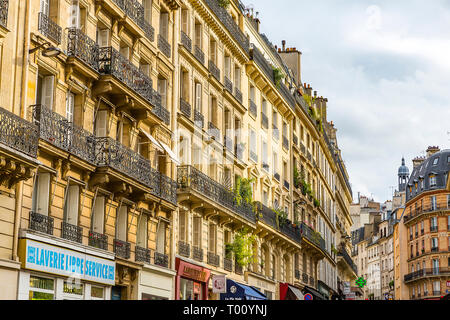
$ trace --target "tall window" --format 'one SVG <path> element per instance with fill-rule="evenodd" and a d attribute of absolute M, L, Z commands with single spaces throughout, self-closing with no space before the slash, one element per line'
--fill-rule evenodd
<path fill-rule="evenodd" d="M 138 228 L 137 241 L 136 246 L 139 247 L 143 248 L 147 248 L 148 244 L 148 218 L 147 214 L 141 214 L 141 215 L 138 219 Z"/>
<path fill-rule="evenodd" d="M 36 177 L 33 194 L 32 199 L 32 211 L 38 213 L 42 215 L 48 216 L 49 205 L 50 191 L 50 173 L 39 172 Z"/>
<path fill-rule="evenodd" d="M 187 222 L 187 213 L 184 211 L 180 211 L 179 214 L 179 241 L 186 242 L 187 242 L 186 236 Z"/>
<path fill-rule="evenodd" d="M 201 50 L 202 46 L 202 26 L 200 22 L 196 21 L 195 24 L 195 32 L 194 45 L 200 48 Z"/>
<path fill-rule="evenodd" d="M 102 234 L 104 233 L 104 223 L 105 211 L 106 197 L 102 195 L 98 196 L 95 198 L 94 203 L 93 214 L 91 224 L 92 222 L 92 230 L 97 233 Z"/>
<path fill-rule="evenodd" d="M 241 87 L 241 70 L 236 64 L 235 69 L 234 76 L 234 80 L 235 88 L 239 89 L 240 91 Z"/>
<path fill-rule="evenodd" d="M 158 77 L 158 93 L 160 94 L 161 98 L 161 103 L 162 107 L 167 108 L 167 80 L 164 78 L 160 77 L 159 79 Z"/>
<path fill-rule="evenodd" d="M 224 67 L 224 76 L 228 78 L 230 81 L 231 75 L 231 57 L 229 55 L 225 54 L 224 62 L 225 66 Z"/>
<path fill-rule="evenodd" d="M 438 274 L 439 272 L 439 259 L 433 259 L 432 262 L 433 274 Z"/>
<path fill-rule="evenodd" d="M 209 118 L 211 123 L 217 127 L 218 127 L 218 115 L 217 98 L 214 96 L 210 96 L 210 103 Z"/>
<path fill-rule="evenodd" d="M 261 142 L 261 148 L 262 148 L 261 152 L 263 165 L 263 170 L 264 168 L 267 172 L 269 170 L 268 159 L 268 150 L 267 143 L 262 137 Z"/>
<path fill-rule="evenodd" d="M 196 247 L 200 248 L 201 246 L 201 217 L 194 217 L 193 220 L 193 246 Z"/>
<path fill-rule="evenodd" d="M 160 35 L 166 40 L 168 40 L 169 30 L 169 13 L 164 11 L 163 10 L 160 14 Z"/>
<path fill-rule="evenodd" d="M 54 86 L 55 77 L 52 75 L 44 75 L 40 73 L 38 74 L 37 85 L 37 89 L 36 104 L 41 104 L 45 106 L 50 109 L 52 109 L 53 104 Z"/>
<path fill-rule="evenodd" d="M 431 210 L 436 210 L 437 207 L 436 196 L 432 196 L 430 197 L 431 203 Z"/>
<path fill-rule="evenodd" d="M 158 253 L 165 254 L 166 248 L 166 237 L 167 223 L 161 220 L 160 220 L 157 227 L 156 242 L 156 250 Z"/>
<path fill-rule="evenodd" d="M 188 9 L 182 9 L 181 16 L 181 27 L 183 32 L 187 35 L 189 35 L 189 13 Z"/>
<path fill-rule="evenodd" d="M 438 249 L 438 239 L 439 238 L 435 237 L 431 239 L 431 245 L 433 251 L 433 249 L 436 250 Z"/>
<path fill-rule="evenodd" d="M 151 24 L 152 18 L 152 0 L 143 0 L 142 5 L 143 3 L 144 11 L 144 17 L 145 21 L 146 21 L 150 24 Z"/>
<path fill-rule="evenodd" d="M 65 218 L 64 220 L 69 224 L 77 226 L 78 224 L 79 205 L 80 191 L 80 186 L 77 184 L 70 184 L 67 188 L 67 197 L 65 201 L 65 208 L 64 212 Z"/>
<path fill-rule="evenodd" d="M 436 176 L 434 175 L 430 175 L 429 180 L 430 178 L 430 187 L 432 187 L 436 186 Z"/>
<path fill-rule="evenodd" d="M 210 40 L 210 45 L 209 49 L 210 55 L 210 59 L 217 67 L 217 43 L 213 37 L 211 37 Z"/>
<path fill-rule="evenodd" d="M 74 119 L 75 98 L 75 95 L 71 92 L 67 92 L 66 101 L 66 117 L 68 121 L 68 122 L 73 123 Z"/>
<path fill-rule="evenodd" d="M 123 204 L 119 207 L 116 220 L 116 239 L 123 241 L 127 241 L 128 218 L 128 206 L 127 206 Z"/>
<path fill-rule="evenodd" d="M 107 27 L 102 28 L 98 27 L 97 30 L 97 43 L 101 48 L 104 47 L 109 47 L 110 45 L 110 29 L 106 28 Z"/>
<path fill-rule="evenodd" d="M 250 145 L 249 143 L 250 149 L 250 156 L 252 160 L 256 162 L 257 160 L 257 141 L 256 132 L 252 129 L 250 129 Z"/>
<path fill-rule="evenodd" d="M 217 238 L 217 227 L 215 224 L 211 223 L 210 222 L 209 229 L 209 241 L 208 248 L 209 252 L 214 253 L 215 255 L 216 251 L 217 247 L 216 248 Z"/>
<path fill-rule="evenodd" d="M 197 82 L 195 82 L 195 108 L 198 112 L 202 113 L 202 87 L 201 83 Z"/>

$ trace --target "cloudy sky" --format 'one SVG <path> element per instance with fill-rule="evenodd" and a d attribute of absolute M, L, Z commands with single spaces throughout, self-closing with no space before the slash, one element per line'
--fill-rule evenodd
<path fill-rule="evenodd" d="M 412 157 L 423 155 L 428 145 L 437 145 L 444 149 L 450 148 L 450 107 L 450 1 L 396 0 L 321 0 L 317 1 L 293 0 L 242 0 L 246 6 L 253 5 L 254 11 L 258 11 L 261 22 L 261 32 L 266 34 L 273 44 L 281 45 L 281 40 L 287 40 L 287 47 L 295 47 L 302 52 L 302 82 L 310 83 L 319 95 L 329 98 L 329 111 L 328 120 L 333 120 L 338 130 L 338 141 L 349 173 L 355 200 L 358 192 L 373 197 L 378 201 L 384 201 L 390 198 L 392 191 L 391 186 L 397 187 L 397 171 L 403 155 L 408 166 L 412 172 Z"/>

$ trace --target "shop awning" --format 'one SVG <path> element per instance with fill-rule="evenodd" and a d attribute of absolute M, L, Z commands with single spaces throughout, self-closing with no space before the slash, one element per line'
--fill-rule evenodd
<path fill-rule="evenodd" d="M 317 300 L 326 300 L 326 299 L 320 292 L 315 289 L 308 286 L 305 286 L 303 290 L 303 294 L 309 293 L 312 294 L 314 299 Z"/>
<path fill-rule="evenodd" d="M 295 298 L 293 299 L 284 299 L 287 300 L 304 300 L 304 296 L 301 291 L 297 288 L 293 286 L 289 285 L 288 288 L 288 292 L 287 296 L 291 296 L 291 298 L 293 294 Z M 288 293 L 290 292 L 291 294 Z"/>
<path fill-rule="evenodd" d="M 151 142 L 156 148 L 162 152 L 164 151 L 164 150 L 160 144 L 152 135 L 141 129 L 140 130 Z"/>
<path fill-rule="evenodd" d="M 220 293 L 220 300 L 267 300 L 267 297 L 263 293 L 259 292 L 256 288 L 233 281 L 234 280 L 227 279 L 227 293 Z"/>
<path fill-rule="evenodd" d="M 162 142 L 160 142 L 161 145 L 167 153 L 172 160 L 176 165 L 181 165 L 181 163 L 178 158 L 175 154 L 170 148 L 170 147 L 165 144 Z"/>

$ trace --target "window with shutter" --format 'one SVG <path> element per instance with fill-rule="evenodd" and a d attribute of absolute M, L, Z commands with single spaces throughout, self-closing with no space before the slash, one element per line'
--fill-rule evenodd
<path fill-rule="evenodd" d="M 50 0 L 41 0 L 40 5 L 40 10 L 44 15 L 49 16 Z"/>
<path fill-rule="evenodd" d="M 240 82 L 241 78 L 241 71 L 239 67 L 235 67 L 234 82 L 235 87 L 239 89 L 241 88 Z"/>
<path fill-rule="evenodd" d="M 198 112 L 202 113 L 202 86 L 200 83 L 196 83 L 195 86 L 195 107 Z"/>
<path fill-rule="evenodd" d="M 160 15 L 160 34 L 164 39 L 168 40 L 168 30 L 169 14 L 166 12 L 162 12 Z"/>
<path fill-rule="evenodd" d="M 202 46 L 202 28 L 200 23 L 196 23 L 195 26 L 195 45 L 199 47 L 201 50 Z"/>
<path fill-rule="evenodd" d="M 50 173 L 38 173 L 36 180 L 33 194 L 32 205 L 33 209 L 31 210 L 42 215 L 48 216 L 48 212 L 50 192 Z"/>
<path fill-rule="evenodd" d="M 78 225 L 79 200 L 80 193 L 80 189 L 79 185 L 69 185 L 69 187 L 67 193 L 67 197 L 65 205 L 65 221 L 70 224 L 73 225 Z"/>
<path fill-rule="evenodd" d="M 97 113 L 95 123 L 95 132 L 97 137 L 106 137 L 107 135 L 107 125 L 108 111 L 106 110 L 99 110 Z"/>
<path fill-rule="evenodd" d="M 150 24 L 151 24 L 152 18 L 152 0 L 143 0 L 144 14 L 144 19 Z"/>
<path fill-rule="evenodd" d="M 40 103 L 49 108 L 52 109 L 53 103 L 54 80 L 54 76 L 44 76 L 42 80 L 41 99 Z"/>
<path fill-rule="evenodd" d="M 137 240 L 136 246 L 143 248 L 147 248 L 148 244 L 148 240 L 147 242 L 148 236 L 147 234 L 148 230 L 148 217 L 146 214 L 142 214 L 139 218 L 139 222 Z"/>
<path fill-rule="evenodd" d="M 182 12 L 182 31 L 187 35 L 189 35 L 189 11 L 187 9 L 183 9 Z"/>
<path fill-rule="evenodd" d="M 66 102 L 66 117 L 69 123 L 74 121 L 74 110 L 75 100 L 75 96 L 73 93 L 69 92 L 67 93 Z"/>
<path fill-rule="evenodd" d="M 201 247 L 201 217 L 194 217 L 193 220 L 194 220 L 193 227 L 193 246 L 196 247 Z"/>
<path fill-rule="evenodd" d="M 166 223 L 162 221 L 159 221 L 158 229 L 157 233 L 157 237 L 156 250 L 158 253 L 165 254 L 166 238 Z"/>
<path fill-rule="evenodd" d="M 109 47 L 110 30 L 108 29 L 98 29 L 97 32 L 97 42 L 100 48 L 101 47 Z"/>
<path fill-rule="evenodd" d="M 179 241 L 186 242 L 186 212 L 182 211 L 180 212 L 179 213 Z"/>
<path fill-rule="evenodd" d="M 71 4 L 70 14 L 69 27 L 74 28 L 80 28 L 81 22 L 80 15 L 80 11 L 79 0 L 72 0 L 72 6 Z"/>
<path fill-rule="evenodd" d="M 227 56 L 226 54 L 225 59 L 225 76 L 229 78 L 232 76 L 230 76 L 231 70 L 231 60 L 230 56 Z"/>
<path fill-rule="evenodd" d="M 165 79 L 159 78 L 158 81 L 158 91 L 161 97 L 161 104 L 165 109 L 167 106 L 167 80 Z"/>
<path fill-rule="evenodd" d="M 95 200 L 95 201 L 92 220 L 92 230 L 95 232 L 102 234 L 104 233 L 104 222 L 105 206 L 106 200 L 105 196 L 97 196 Z"/>
<path fill-rule="evenodd" d="M 211 223 L 209 227 L 209 252 L 216 253 L 216 227 L 215 225 Z"/>
<path fill-rule="evenodd" d="M 127 206 L 122 204 L 117 215 L 116 224 L 116 238 L 122 241 L 127 241 L 128 213 L 128 208 Z"/>

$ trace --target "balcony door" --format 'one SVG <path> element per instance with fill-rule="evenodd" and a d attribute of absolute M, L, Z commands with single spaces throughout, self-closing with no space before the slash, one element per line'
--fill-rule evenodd
<path fill-rule="evenodd" d="M 38 74 L 37 85 L 37 89 L 36 104 L 40 104 L 45 106 L 51 110 L 52 108 L 53 103 L 54 81 L 54 76 L 52 75 L 46 75 Z"/>
<path fill-rule="evenodd" d="M 148 240 L 147 242 L 148 236 L 148 217 L 146 214 L 142 214 L 139 218 L 138 228 L 137 241 L 136 246 L 147 249 L 148 245 Z"/>
<path fill-rule="evenodd" d="M 128 219 L 128 207 L 125 205 L 123 205 L 119 208 L 116 221 L 116 239 L 123 241 L 127 241 L 127 237 Z"/>
<path fill-rule="evenodd" d="M 432 264 L 433 274 L 435 275 L 439 274 L 439 259 L 434 259 L 432 260 Z"/>
<path fill-rule="evenodd" d="M 65 222 L 72 225 L 77 226 L 78 224 L 79 203 L 80 191 L 80 186 L 76 184 L 72 184 L 68 186 L 67 195 L 67 197 L 65 203 Z"/>
<path fill-rule="evenodd" d="M 32 211 L 38 213 L 42 215 L 48 216 L 49 203 L 50 191 L 50 173 L 37 173 L 32 200 Z"/>
<path fill-rule="evenodd" d="M 40 13 L 41 11 L 44 15 L 49 16 L 50 8 L 50 0 L 41 0 L 40 5 Z"/>
<path fill-rule="evenodd" d="M 92 219 L 92 230 L 97 233 L 102 234 L 104 233 L 104 219 L 105 209 L 106 197 L 104 196 L 96 196 L 95 201 Z"/>
<path fill-rule="evenodd" d="M 156 250 L 158 253 L 165 254 L 166 240 L 166 223 L 163 221 L 159 221 L 158 225 L 157 232 Z"/>
<path fill-rule="evenodd" d="M 108 135 L 107 132 L 107 127 L 108 111 L 106 110 L 99 110 L 96 115 L 95 124 L 95 133 L 97 137 L 105 137 Z"/>

